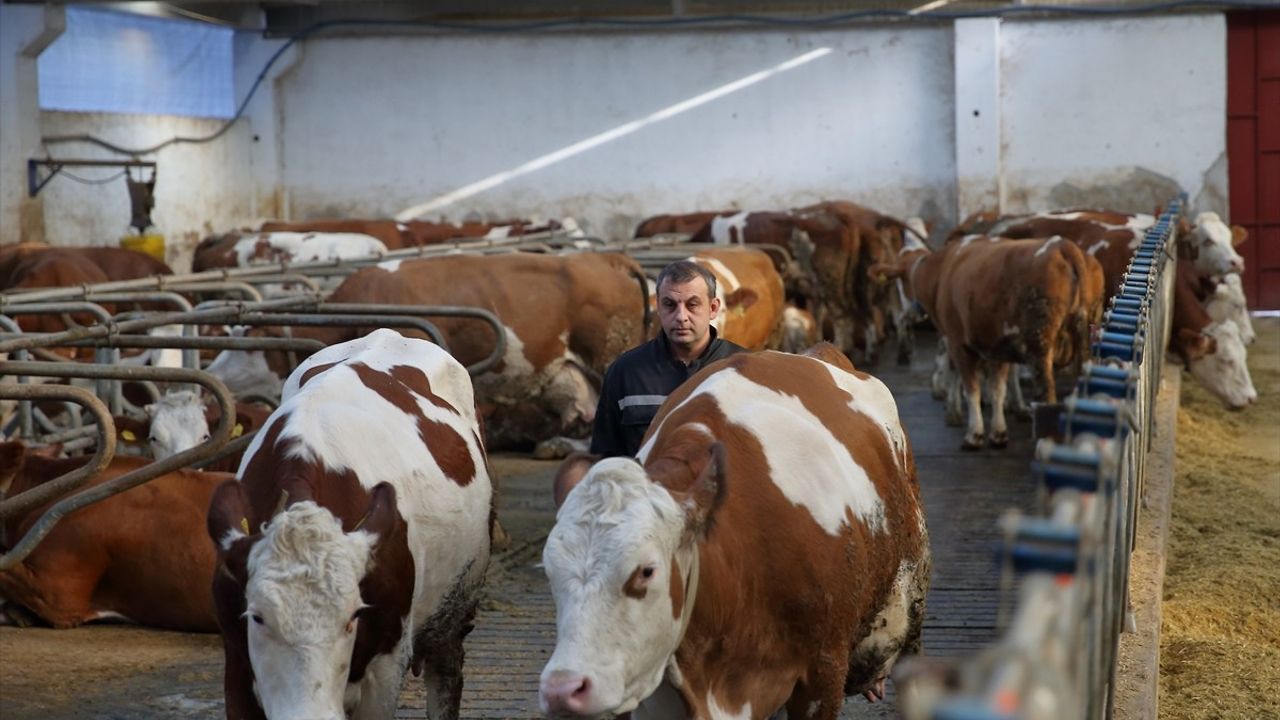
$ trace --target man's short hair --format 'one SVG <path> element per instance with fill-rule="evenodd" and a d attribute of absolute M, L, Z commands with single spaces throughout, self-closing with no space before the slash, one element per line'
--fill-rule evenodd
<path fill-rule="evenodd" d="M 698 277 L 704 278 L 708 291 L 708 299 L 716 297 L 716 279 L 713 273 L 705 267 L 695 262 L 688 260 L 680 260 L 668 264 L 660 272 L 654 287 L 658 292 L 664 282 L 681 283 L 686 283 Z"/>

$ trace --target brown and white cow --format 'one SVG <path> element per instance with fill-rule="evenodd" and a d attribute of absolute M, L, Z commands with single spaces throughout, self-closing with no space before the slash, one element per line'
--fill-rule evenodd
<path fill-rule="evenodd" d="M 1193 226 L 1182 227 L 1177 241 L 1179 261 L 1176 275 L 1170 350 L 1178 354 L 1192 371 L 1193 377 L 1228 407 L 1239 410 L 1257 399 L 1247 365 L 1247 346 L 1253 330 L 1241 295 L 1233 292 L 1230 277 L 1238 284 L 1238 271 L 1244 264 L 1231 246 L 1245 240 L 1246 232 L 1237 226 L 1228 228 L 1215 213 L 1200 213 Z M 1072 240 L 1102 264 L 1106 277 L 1107 298 L 1116 292 L 1146 228 L 1155 223 L 1151 216 L 1098 211 L 1080 211 L 1050 215 L 1003 219 L 992 229 L 1007 236 L 1024 237 L 1052 230 Z M 1202 305 L 1209 304 L 1215 298 L 1213 312 L 1222 317 L 1215 317 Z M 1220 296 L 1217 288 L 1225 284 Z"/>
<path fill-rule="evenodd" d="M 368 219 L 340 218 L 338 219 L 321 219 L 302 221 L 265 221 L 260 228 L 261 233 L 287 232 L 296 233 L 354 234 L 373 237 L 382 242 L 387 250 L 395 250 L 415 245 L 414 236 L 407 224 L 390 219 Z"/>
<path fill-rule="evenodd" d="M 388 248 L 378 239 L 369 235 L 352 233 L 290 232 L 251 232 L 247 233 L 231 233 L 207 238 L 198 245 L 193 258 L 192 271 L 197 272 L 220 268 L 246 267 L 263 264 L 366 258 L 385 254 Z"/>
<path fill-rule="evenodd" d="M 216 487 L 231 475 L 180 469 L 88 506 L 63 518 L 21 563 L 0 572 L 0 599 L 22 608 L 56 628 L 68 628 L 99 619 L 121 619 L 151 627 L 192 632 L 217 631 L 212 599 L 207 589 L 213 575 L 215 554 L 200 526 Z M 21 442 L 0 443 L 0 495 L 12 496 L 82 467 L 89 458 L 53 459 L 25 449 Z M 3 522 L 3 547 L 13 547 L 48 508 L 50 503 Z M 87 486 L 96 486 L 145 466 L 150 460 L 116 456 L 105 469 L 91 478 Z"/>
<path fill-rule="evenodd" d="M 583 253 L 558 256 L 522 253 L 483 256 L 454 255 L 422 260 L 388 261 L 349 276 L 330 297 L 331 302 L 474 306 L 492 311 L 504 324 L 507 350 L 498 365 L 475 378 L 476 395 L 481 406 L 489 448 L 525 448 L 554 435 L 586 436 L 590 430 L 598 400 L 599 382 L 609 364 L 624 351 L 641 343 L 645 335 L 646 281 L 639 265 L 632 259 L 616 253 Z M 428 317 L 442 332 L 452 354 L 467 366 L 480 361 L 493 351 L 495 340 L 491 326 L 474 318 Z M 299 328 L 294 335 L 319 339 L 327 344 L 344 341 L 357 331 L 346 329 Z"/>
<path fill-rule="evenodd" d="M 784 290 L 782 277 L 776 270 L 772 259 L 763 251 L 739 247 L 714 247 L 700 250 L 688 259 L 708 269 L 716 278 L 716 295 L 720 302 L 721 310 L 712 323 L 720 337 L 753 351 L 779 345 L 779 325 L 784 307 Z"/>
<path fill-rule="evenodd" d="M 1255 402 L 1257 395 L 1248 367 L 1243 332 L 1232 318 L 1215 320 L 1205 308 L 1196 292 L 1199 281 L 1198 272 L 1191 263 L 1179 261 L 1176 266 L 1170 348 L 1179 355 L 1194 379 L 1230 409 L 1240 410 Z"/>
<path fill-rule="evenodd" d="M 406 669 L 427 673 L 428 717 L 457 718 L 462 686 L 463 640 L 471 626 L 489 558 L 492 491 L 469 378 L 465 368 L 436 345 L 384 329 L 314 354 L 287 379 L 284 401 L 252 443 L 236 479 L 220 485 L 209 508 L 208 529 L 219 553 L 212 589 L 225 650 L 225 691 L 227 718 L 312 719 L 393 718 Z"/>
<path fill-rule="evenodd" d="M 945 338 L 948 355 L 959 375 L 960 385 L 953 384 L 948 403 L 957 410 L 962 388 L 968 401 L 968 427 L 962 448 L 975 450 L 984 444 L 985 433 L 981 410 L 980 376 L 986 368 L 992 401 L 991 444 L 1000 448 L 1007 444 L 1005 397 L 1011 363 L 1029 364 L 1050 403 L 1058 401 L 1053 369 L 1068 355 L 1078 366 L 1088 354 L 1089 326 L 1101 313 L 1102 268 L 1076 245 L 1062 238 L 1015 240 L 973 235 L 949 242 L 940 251 L 912 250 L 903 252 L 895 266 L 875 265 L 870 272 L 891 277 L 905 277 L 914 300 L 919 301 Z"/>
<path fill-rule="evenodd" d="M 638 224 L 633 235 L 636 239 L 665 233 L 696 234 L 711 222 L 713 218 L 736 215 L 739 211 L 729 210 L 724 211 L 706 211 L 683 214 L 664 214 L 647 217 Z"/>
<path fill-rule="evenodd" d="M 737 355 L 707 367 L 672 394 L 660 409 L 636 458 L 610 458 L 597 462 L 564 499 L 542 555 L 556 605 L 557 644 L 540 677 L 542 710 L 556 717 L 603 717 L 635 711 L 633 717 L 766 719 L 785 706 L 789 717 L 834 720 L 848 694 L 882 697 L 884 680 L 899 655 L 918 651 L 931 560 L 913 456 L 890 391 L 876 379 L 858 371 L 833 347 L 813 357 L 771 352 Z"/>

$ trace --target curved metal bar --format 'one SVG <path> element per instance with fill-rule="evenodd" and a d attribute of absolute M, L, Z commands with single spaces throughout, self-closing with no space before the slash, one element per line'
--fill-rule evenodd
<path fill-rule="evenodd" d="M 208 324 L 233 322 L 247 312 L 289 307 L 298 304 L 297 298 L 285 298 L 276 300 L 267 300 L 250 305 L 239 302 L 231 302 L 205 309 L 196 308 L 189 312 L 173 313 L 157 313 L 141 319 L 121 321 L 111 321 L 104 324 L 78 328 L 61 333 L 50 334 L 37 338 L 28 336 L 0 338 L 0 352 L 39 347 L 52 347 L 68 341 L 133 332 L 167 324 Z"/>
<path fill-rule="evenodd" d="M 0 570 L 9 568 L 22 560 L 53 528 L 61 518 L 87 505 L 125 491 L 171 471 L 185 467 L 212 455 L 228 441 L 235 421 L 234 401 L 230 392 L 219 379 L 202 371 L 176 368 L 151 368 L 147 367 L 101 368 L 94 366 L 78 368 L 47 368 L 45 363 L 0 363 L 0 372 L 5 372 L 8 366 L 19 366 L 9 369 L 32 375 L 52 375 L 74 370 L 82 376 L 132 380 L 145 379 L 199 384 L 211 392 L 221 411 L 221 416 L 208 441 L 163 460 L 157 461 L 61 500 L 48 509 L 11 550 L 0 558 Z M 0 503 L 0 519 L 45 501 L 57 493 L 45 490 L 47 484 Z M 33 502 L 25 498 L 41 490 L 40 500 Z"/>
<path fill-rule="evenodd" d="M 83 466 L 69 473 L 14 496 L 0 500 L 0 521 L 48 501 L 83 484 L 90 476 L 104 468 L 113 458 L 115 447 L 115 429 L 112 417 L 104 403 L 88 390 L 68 385 L 27 385 L 0 383 L 0 398 L 31 400 L 55 400 L 75 402 L 89 409 L 97 421 L 99 443 L 92 458 Z M 6 554 L 0 561 L 0 570 L 10 566 L 3 563 L 10 557 Z"/>
<path fill-rule="evenodd" d="M 68 347 L 93 347 L 106 346 L 122 348 L 208 349 L 213 350 L 260 350 L 301 351 L 311 353 L 324 348 L 325 344 L 319 340 L 304 338 L 244 337 L 208 336 L 184 337 L 158 337 L 147 335 L 117 335 L 105 338 L 90 338 L 67 342 Z"/>
<path fill-rule="evenodd" d="M 488 356 L 467 367 L 469 374 L 475 376 L 487 371 L 505 355 L 507 348 L 506 328 L 496 314 L 486 309 L 466 306 L 403 305 L 346 303 L 322 303 L 318 306 L 321 311 L 336 312 L 346 314 L 384 314 L 472 318 L 484 321 L 493 328 L 496 340 L 494 348 Z M 442 347 L 448 349 L 447 345 L 440 343 Z"/>
<path fill-rule="evenodd" d="M 99 304 L 86 301 L 61 301 L 55 302 L 15 303 L 3 306 L 2 312 L 7 315 L 34 315 L 76 313 L 88 313 L 96 316 L 98 321 L 102 323 L 107 323 L 111 321 L 111 314 Z"/>
<path fill-rule="evenodd" d="M 228 281 L 207 282 L 173 283 L 168 286 L 182 292 L 199 293 L 212 293 L 239 292 L 243 297 L 242 299 L 251 302 L 259 302 L 263 300 L 262 294 L 250 284 L 245 282 L 226 280 Z"/>
<path fill-rule="evenodd" d="M 447 351 L 448 347 L 443 336 L 436 326 L 425 320 L 410 315 L 382 314 L 365 316 L 354 314 L 332 314 L 254 313 L 240 319 L 237 324 L 248 325 L 270 325 L 316 327 L 362 327 L 366 326 L 407 327 L 421 331 Z"/>
<path fill-rule="evenodd" d="M 310 276 L 300 273 L 281 273 L 265 276 L 257 276 L 247 279 L 246 283 L 252 285 L 261 285 L 278 284 L 283 285 L 289 283 L 299 283 L 307 286 L 309 292 L 314 293 L 321 293 L 322 291 L 318 283 Z"/>

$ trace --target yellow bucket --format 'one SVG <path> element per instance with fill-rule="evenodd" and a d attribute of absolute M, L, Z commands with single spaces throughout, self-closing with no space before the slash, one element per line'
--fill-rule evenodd
<path fill-rule="evenodd" d="M 129 235 L 120 238 L 119 243 L 122 248 L 141 252 L 163 262 L 165 261 L 165 240 L 163 235 L 157 234 L 146 234 L 144 235 Z"/>

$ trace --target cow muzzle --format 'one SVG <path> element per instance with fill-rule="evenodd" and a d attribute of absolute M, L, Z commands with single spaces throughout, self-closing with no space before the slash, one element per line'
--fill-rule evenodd
<path fill-rule="evenodd" d="M 570 717 L 584 717 L 595 714 L 590 712 L 592 703 L 592 682 L 587 676 L 571 672 L 557 671 L 549 674 L 540 684 L 540 700 L 543 711 L 551 716 Z"/>

